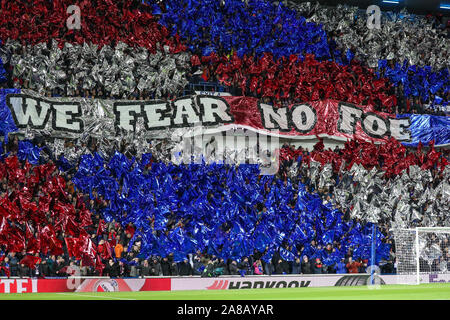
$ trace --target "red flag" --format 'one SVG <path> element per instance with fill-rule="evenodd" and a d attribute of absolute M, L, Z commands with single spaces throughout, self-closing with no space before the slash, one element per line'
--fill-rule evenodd
<path fill-rule="evenodd" d="M 210 76 L 209 68 L 205 68 L 203 72 L 201 77 L 204 81 L 208 81 L 208 80 Z"/>
<path fill-rule="evenodd" d="M 191 58 L 191 62 L 192 66 L 195 66 L 193 67 L 200 65 L 201 63 L 199 57 L 197 55 L 193 55 Z"/>
<path fill-rule="evenodd" d="M 89 236 L 84 236 L 80 237 L 80 253 L 82 257 L 83 261 L 83 264 L 88 265 L 94 265 L 95 263 L 95 259 L 97 254 L 96 252 L 96 248 Z"/>
<path fill-rule="evenodd" d="M 100 219 L 97 231 L 97 236 L 103 234 L 105 231 L 106 225 L 103 219 Z"/>
<path fill-rule="evenodd" d="M 38 257 L 31 255 L 26 255 L 19 263 L 27 266 L 31 269 L 34 269 L 36 264 L 40 263 L 41 259 Z"/>
<path fill-rule="evenodd" d="M 62 245 L 61 241 L 57 238 L 53 228 L 51 225 L 47 225 L 41 230 L 39 230 L 40 239 L 41 243 L 41 250 L 42 248 L 44 254 L 46 254 L 49 248 L 53 255 L 59 255 L 63 254 Z"/>
<path fill-rule="evenodd" d="M 81 228 L 92 225 L 93 223 L 91 217 L 91 213 L 89 210 L 85 209 L 81 210 L 80 210 L 79 214 L 81 222 L 79 226 Z"/>
<path fill-rule="evenodd" d="M 100 257 L 98 256 L 100 255 L 97 255 L 95 261 L 95 270 L 99 271 L 99 275 L 102 276 L 103 271 L 105 267 L 105 266 L 102 262 Z"/>
<path fill-rule="evenodd" d="M 65 238 L 65 240 L 68 251 L 69 256 L 74 257 L 77 259 L 81 259 L 80 246 L 80 239 L 76 238 Z"/>
<path fill-rule="evenodd" d="M 112 259 L 112 249 L 110 244 L 108 243 L 110 242 L 105 241 L 103 248 L 103 252 L 101 252 L 101 255 L 102 259 Z"/>
<path fill-rule="evenodd" d="M 40 244 L 39 237 L 36 239 L 32 230 L 29 224 L 30 223 L 26 223 L 26 231 L 27 249 L 27 253 L 34 254 L 39 253 L 40 251 Z"/>

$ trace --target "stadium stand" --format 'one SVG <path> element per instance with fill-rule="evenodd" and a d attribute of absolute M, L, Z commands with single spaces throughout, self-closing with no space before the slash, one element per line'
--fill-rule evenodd
<path fill-rule="evenodd" d="M 0 276 L 39 277 L 65 277 L 69 266 L 78 265 L 83 276 L 137 277 L 146 276 L 292 274 L 357 272 L 365 273 L 370 261 L 370 244 L 376 243 L 376 262 L 384 273 L 394 273 L 396 265 L 392 227 L 449 226 L 449 150 L 448 106 L 450 94 L 448 67 L 448 26 L 441 26 L 418 15 L 385 13 L 386 24 L 373 41 L 362 31 L 366 16 L 355 8 L 284 4 L 258 0 L 86 1 L 79 3 L 83 17 L 80 30 L 65 28 L 68 0 L 1 1 L 0 41 L 1 130 L 4 135 L 0 168 Z M 209 163 L 175 165 L 168 161 L 172 149 L 159 145 L 138 153 L 133 141 L 117 134 L 114 145 L 103 146 L 101 139 L 90 138 L 76 139 L 62 137 L 64 153 L 57 152 L 55 138 L 24 132 L 18 139 L 5 98 L 9 94 L 32 91 L 47 97 L 65 97 L 138 100 L 163 99 L 174 101 L 187 93 L 192 94 L 199 87 L 212 91 L 257 98 L 265 103 L 280 107 L 290 104 L 331 99 L 362 106 L 370 106 L 395 118 L 416 114 L 426 115 L 438 128 L 414 145 L 403 144 L 393 138 L 381 144 L 355 139 L 347 141 L 343 148 L 326 149 L 321 139 L 311 151 L 287 144 L 280 149 L 280 170 L 273 176 L 261 175 L 258 166 Z M 394 26 L 399 29 L 391 51 L 374 54 L 373 43 L 386 36 Z M 450 269 L 448 246 L 442 242 L 442 256 Z M 351 23 L 341 25 L 338 19 L 349 14 L 356 16 Z M 418 52 L 419 42 L 434 50 L 424 53 Z M 429 267 L 438 270 L 440 261 L 434 258 Z M 371 231 L 375 223 L 379 227 L 374 240 Z M 357 262 L 344 267 L 350 257 Z M 436 137 L 440 139 L 440 148 L 435 147 Z"/>

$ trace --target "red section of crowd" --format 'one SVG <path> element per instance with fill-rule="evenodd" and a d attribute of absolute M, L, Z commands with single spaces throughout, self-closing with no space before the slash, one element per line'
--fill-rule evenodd
<path fill-rule="evenodd" d="M 294 55 L 275 60 L 271 54 L 266 54 L 260 59 L 244 56 L 241 60 L 235 52 L 230 58 L 220 57 L 214 54 L 208 57 L 202 57 L 192 56 L 191 63 L 196 66 L 202 64 L 209 65 L 204 73 L 204 78 L 213 75 L 221 82 L 228 86 L 234 86 L 240 88 L 243 95 L 249 95 L 267 97 L 279 101 L 283 99 L 299 102 L 333 99 L 357 104 L 378 106 L 380 110 L 392 112 L 397 100 L 394 94 L 388 94 L 393 88 L 388 79 L 384 78 L 378 79 L 374 71 L 355 62 L 347 66 L 341 65 L 333 61 L 316 61 L 313 55 L 307 55 L 303 60 Z"/>
<path fill-rule="evenodd" d="M 302 157 L 301 162 L 309 165 L 312 160 L 316 161 L 323 165 L 331 162 L 334 172 L 340 172 L 343 164 L 345 170 L 350 170 L 353 164 L 362 165 L 365 169 L 370 170 L 375 167 L 384 171 L 386 178 L 393 177 L 400 174 L 411 166 L 415 165 L 419 166 L 422 170 L 428 170 L 432 168 L 438 168 L 442 172 L 449 163 L 442 153 L 435 150 L 434 144 L 430 144 L 428 151 L 423 152 L 421 143 L 416 150 L 407 149 L 399 142 L 392 137 L 387 143 L 377 145 L 366 141 L 358 140 L 352 140 L 345 143 L 345 147 L 339 150 L 325 149 L 322 139 L 315 145 L 314 150 L 307 154 L 300 148 L 296 149 L 292 147 L 285 147 L 280 150 L 280 159 L 283 161 L 297 160 L 300 155 Z"/>
<path fill-rule="evenodd" d="M 4 246 L 6 252 L 24 252 L 29 253 L 19 262 L 32 269 L 40 261 L 39 254 L 59 255 L 65 254 L 63 248 L 67 248 L 69 255 L 82 261 L 84 265 L 94 266 L 100 272 L 103 268 L 102 262 L 98 257 L 99 252 L 103 253 L 103 249 L 96 246 L 91 239 L 93 235 L 89 234 L 86 227 L 95 228 L 92 219 L 92 214 L 86 207 L 80 194 L 76 199 L 68 190 L 68 186 L 65 179 L 59 175 L 57 167 L 51 162 L 43 165 L 33 166 L 27 162 L 23 166 L 16 156 L 11 156 L 0 162 L 0 179 L 1 183 L 0 204 L 0 245 Z M 96 232 L 102 234 L 103 229 Z"/>
<path fill-rule="evenodd" d="M 67 42 L 82 44 L 86 42 L 97 44 L 101 47 L 105 45 L 112 45 L 123 42 L 131 46 L 145 47 L 152 53 L 156 52 L 158 45 L 168 44 L 173 51 L 184 51 L 185 47 L 179 43 L 179 37 L 171 38 L 166 28 L 160 25 L 151 13 L 137 10 L 139 2 L 133 1 L 118 1 L 106 0 L 90 1 L 84 0 L 76 3 L 80 10 L 80 29 L 68 29 L 67 24 L 68 18 L 71 24 L 75 26 L 76 20 L 72 18 L 76 12 L 67 13 L 67 9 L 75 3 L 71 0 L 59 0 L 49 1 L 45 0 L 19 1 L 1 0 L 0 38 L 3 42 L 9 39 L 20 40 L 23 45 L 33 45 L 43 42 L 48 42 L 55 39 L 61 47 Z"/>

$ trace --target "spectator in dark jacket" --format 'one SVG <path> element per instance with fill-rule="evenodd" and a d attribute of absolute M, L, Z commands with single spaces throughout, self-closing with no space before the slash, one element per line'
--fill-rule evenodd
<path fill-rule="evenodd" d="M 18 276 L 22 278 L 23 277 L 30 277 L 31 275 L 31 271 L 29 267 L 22 263 L 22 264 L 19 265 L 18 270 Z"/>
<path fill-rule="evenodd" d="M 117 265 L 118 277 L 129 277 L 130 269 L 128 265 L 123 263 L 122 261 L 119 261 Z"/>
<path fill-rule="evenodd" d="M 192 268 L 187 259 L 186 259 L 183 261 L 178 263 L 178 271 L 180 276 L 187 276 L 192 275 Z"/>
<path fill-rule="evenodd" d="M 296 258 L 292 265 L 293 269 L 292 270 L 292 274 L 301 274 L 301 263 L 300 258 Z"/>
<path fill-rule="evenodd" d="M 119 274 L 119 269 L 117 264 L 111 259 L 109 259 L 107 264 L 103 272 L 103 275 L 113 277 L 117 277 Z"/>
<path fill-rule="evenodd" d="M 201 275 L 203 270 L 204 266 L 201 262 L 201 259 L 196 254 L 193 258 L 193 275 Z"/>
<path fill-rule="evenodd" d="M 161 262 L 161 267 L 163 276 L 170 276 L 171 274 L 171 266 L 169 261 L 167 257 L 164 257 Z"/>
<path fill-rule="evenodd" d="M 244 273 L 245 275 L 249 275 L 253 274 L 253 271 L 249 262 L 249 260 L 246 256 L 241 262 L 242 263 L 239 263 L 238 267 L 241 273 Z"/>
<path fill-rule="evenodd" d="M 223 275 L 227 275 L 228 273 L 227 266 L 224 260 L 225 259 L 220 258 L 217 264 L 216 268 L 220 270 L 223 270 Z"/>
<path fill-rule="evenodd" d="M 63 256 L 58 256 L 58 257 L 54 266 L 55 274 L 60 277 L 63 277 L 67 276 L 66 269 L 67 264 L 64 258 L 61 257 Z"/>
<path fill-rule="evenodd" d="M 302 274 L 312 274 L 312 270 L 310 260 L 309 262 L 308 256 L 304 255 L 303 258 L 303 260 L 301 264 L 301 270 Z"/>
<path fill-rule="evenodd" d="M 0 276 L 4 277 L 5 276 L 10 276 L 10 271 L 9 258 L 7 257 L 5 257 L 3 261 L 0 262 Z"/>
<path fill-rule="evenodd" d="M 151 274 L 151 266 L 149 264 L 147 259 L 143 260 L 140 266 L 140 275 L 143 277 L 152 275 Z"/>
<path fill-rule="evenodd" d="M 156 258 L 154 258 L 152 263 L 150 267 L 150 276 L 158 276 L 162 275 L 161 265 Z"/>
<path fill-rule="evenodd" d="M 173 276 L 178 276 L 179 274 L 178 267 L 176 262 L 172 262 L 170 265 L 170 275 Z"/>
<path fill-rule="evenodd" d="M 321 258 L 316 258 L 313 268 L 313 273 L 316 274 L 322 274 L 323 272 L 323 265 L 320 259 Z"/>
<path fill-rule="evenodd" d="M 201 276 L 204 277 L 212 277 L 213 275 L 215 266 L 212 260 L 209 260 L 204 270 L 203 271 Z"/>
<path fill-rule="evenodd" d="M 55 269 L 56 262 L 55 257 L 56 256 L 52 255 L 46 261 L 47 266 L 48 264 L 49 272 L 49 276 L 56 276 Z"/>
<path fill-rule="evenodd" d="M 230 263 L 229 268 L 229 274 L 232 275 L 239 275 L 239 269 L 237 265 L 237 262 L 234 260 Z"/>
<path fill-rule="evenodd" d="M 12 276 L 18 276 L 19 262 L 18 257 L 17 259 L 16 254 L 15 252 L 11 252 L 8 256 L 9 260 L 10 274 Z"/>
<path fill-rule="evenodd" d="M 278 259 L 280 260 L 276 261 L 275 270 L 274 274 L 283 274 L 284 270 L 283 265 L 283 261 L 282 259 Z"/>
<path fill-rule="evenodd" d="M 368 265 L 368 261 L 367 259 L 361 260 L 360 258 L 359 263 L 360 261 L 360 267 L 358 269 L 359 273 L 365 273 Z"/>

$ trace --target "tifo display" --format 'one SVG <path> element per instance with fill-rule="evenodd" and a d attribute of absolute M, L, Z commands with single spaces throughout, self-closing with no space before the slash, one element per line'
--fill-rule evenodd
<path fill-rule="evenodd" d="M 0 1 L 0 293 L 53 292 L 220 290 L 304 287 L 449 282 L 450 196 L 449 44 L 450 26 L 440 17 L 414 15 L 407 12 L 382 12 L 382 29 L 367 30 L 367 13 L 355 7 L 257 0 L 85 1 L 79 2 L 80 28 L 67 28 L 69 0 Z M 200 85 L 212 91 L 196 89 Z"/>

